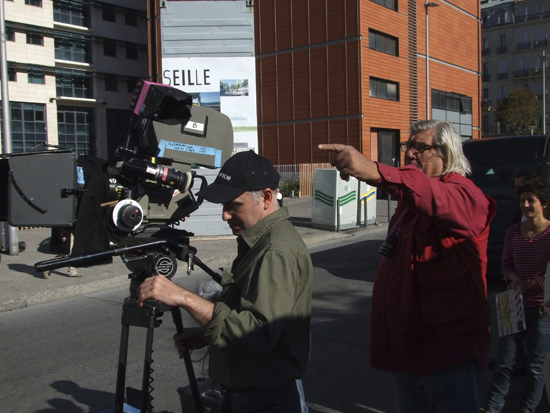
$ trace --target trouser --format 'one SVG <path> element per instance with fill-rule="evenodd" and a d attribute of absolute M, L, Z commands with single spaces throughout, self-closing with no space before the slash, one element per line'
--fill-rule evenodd
<path fill-rule="evenodd" d="M 518 333 L 500 338 L 498 346 L 498 353 L 491 387 L 487 397 L 487 410 L 492 413 L 500 412 L 504 405 L 505 397 L 508 392 L 516 353 L 516 347 L 523 342 L 525 352 L 526 376 L 525 385 L 519 411 L 523 413 L 534 412 L 540 401 L 543 393 L 544 383 L 543 367 L 545 358 L 550 348 L 550 314 L 537 308 L 525 308 L 526 330 Z"/>
<path fill-rule="evenodd" d="M 397 408 L 398 413 L 479 413 L 483 374 L 483 370 L 475 360 L 462 363 L 432 374 L 424 375 L 393 373 Z"/>
<path fill-rule="evenodd" d="M 303 398 L 303 390 L 301 380 L 296 380 L 283 387 L 271 390 L 254 390 L 239 392 L 224 391 L 226 398 L 220 409 L 220 413 L 259 413 L 263 412 L 276 413 L 307 413 L 308 411 Z"/>

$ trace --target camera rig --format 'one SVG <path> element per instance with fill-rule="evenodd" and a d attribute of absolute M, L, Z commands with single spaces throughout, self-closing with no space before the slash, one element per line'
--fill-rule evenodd
<path fill-rule="evenodd" d="M 75 242 L 71 256 L 35 263 L 35 270 L 43 271 L 70 266 L 79 267 L 97 265 L 119 255 L 130 271 L 130 296 L 125 299 L 122 318 L 122 331 L 114 413 L 122 413 L 129 325 L 148 328 L 141 398 L 140 412 L 151 411 L 150 377 L 153 331 L 161 322 L 157 319 L 166 311 L 170 310 L 178 332 L 184 332 L 179 308 L 171 308 L 149 299 L 142 308 L 137 305 L 136 289 L 144 279 L 153 275 L 162 275 L 170 278 L 176 273 L 178 260 L 188 263 L 188 275 L 195 264 L 219 282 L 222 278 L 196 257 L 196 249 L 189 245 L 189 232 L 171 227 L 199 208 L 203 201 L 192 193 L 196 181 L 204 188 L 206 180 L 194 167 L 219 168 L 231 155 L 233 147 L 233 130 L 229 117 L 215 110 L 193 105 L 192 96 L 176 88 L 143 80 L 139 82 L 130 106 L 132 112 L 125 144 L 116 149 L 117 161 L 113 163 L 86 156 L 78 156 L 73 150 L 44 144 L 29 152 L 0 155 L 0 221 L 7 221 L 11 226 L 74 227 Z M 184 359 L 197 413 L 202 411 L 201 401 L 188 352 Z"/>

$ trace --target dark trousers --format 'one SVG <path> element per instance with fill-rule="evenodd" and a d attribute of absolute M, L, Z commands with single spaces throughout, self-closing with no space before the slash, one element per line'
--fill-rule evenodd
<path fill-rule="evenodd" d="M 255 390 L 239 392 L 226 392 L 226 399 L 220 409 L 220 413 L 259 413 L 263 412 L 276 413 L 301 413 L 302 411 L 300 400 L 300 395 L 295 381 L 283 387 L 271 390 Z"/>

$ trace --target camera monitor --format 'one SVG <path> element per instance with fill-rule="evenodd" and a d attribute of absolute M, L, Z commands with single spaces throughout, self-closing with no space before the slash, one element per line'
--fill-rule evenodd
<path fill-rule="evenodd" d="M 76 154 L 68 150 L 56 150 L 54 151 L 28 152 L 19 154 L 8 154 L 0 156 L 0 221 L 6 221 L 13 226 L 42 226 L 46 227 L 61 226 L 72 226 L 74 221 L 76 202 L 75 196 L 69 194 L 77 188 Z"/>

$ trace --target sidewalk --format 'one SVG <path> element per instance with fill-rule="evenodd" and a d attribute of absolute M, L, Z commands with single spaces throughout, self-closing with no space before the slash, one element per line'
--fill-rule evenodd
<path fill-rule="evenodd" d="M 48 279 L 43 279 L 42 274 L 35 271 L 34 264 L 41 261 L 53 259 L 54 255 L 49 252 L 49 241 L 51 230 L 47 228 L 19 230 L 19 241 L 26 242 L 26 249 L 18 255 L 11 256 L 6 253 L 0 254 L 0 280 L 2 287 L 0 294 L 0 312 L 12 310 L 50 301 L 81 295 L 117 287 L 129 286 L 128 275 L 129 271 L 119 257 L 113 257 L 113 264 L 78 269 L 79 278 L 68 277 L 66 268 L 54 270 Z M 358 231 L 367 231 L 381 227 L 372 225 L 366 228 L 356 228 L 340 232 L 319 230 L 311 227 L 312 198 L 285 199 L 284 204 L 289 210 L 291 219 L 307 246 L 342 238 L 350 237 Z M 234 235 L 220 237 L 191 237 L 191 245 L 197 248 L 197 257 L 211 268 L 229 265 L 236 255 L 236 244 Z M 388 209 L 386 200 L 377 200 L 377 218 L 381 226 L 387 226 Z M 178 262 L 178 272 L 187 271 L 186 263 Z M 395 201 L 392 201 L 391 212 L 395 209 Z"/>

